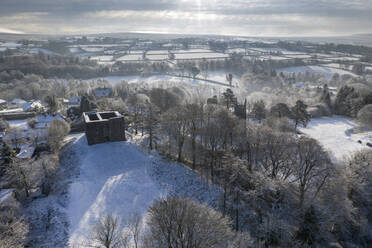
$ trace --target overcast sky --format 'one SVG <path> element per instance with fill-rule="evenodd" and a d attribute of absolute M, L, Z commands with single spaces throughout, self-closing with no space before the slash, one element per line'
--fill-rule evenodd
<path fill-rule="evenodd" d="M 193 34 L 217 34 L 255 36 L 324 36 L 372 33 L 372 0 L 0 0 L 0 32 L 13 32 L 55 34 L 68 34 L 120 32 L 147 32 Z"/>

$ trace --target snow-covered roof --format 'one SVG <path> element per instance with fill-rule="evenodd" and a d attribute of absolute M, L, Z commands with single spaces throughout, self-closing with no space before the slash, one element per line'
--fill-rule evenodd
<path fill-rule="evenodd" d="M 9 203 L 15 200 L 13 196 L 13 194 L 15 190 L 13 189 L 4 189 L 0 190 L 0 204 L 4 204 Z"/>
<path fill-rule="evenodd" d="M 22 107 L 24 111 L 30 111 L 35 109 L 38 108 L 40 109 L 43 108 L 43 104 L 42 106 L 41 101 L 37 100 L 36 101 L 28 102 L 23 104 Z"/>
<path fill-rule="evenodd" d="M 30 159 L 32 156 L 35 150 L 35 147 L 31 146 L 23 146 L 21 149 L 20 153 L 16 156 L 19 158 L 24 159 Z"/>
<path fill-rule="evenodd" d="M 123 117 L 119 112 L 115 111 L 108 111 L 106 112 L 85 112 L 83 113 L 83 117 L 86 123 L 91 122 L 102 121 L 106 121 L 113 118 L 118 118 Z"/>
<path fill-rule="evenodd" d="M 80 103 L 81 101 L 81 96 L 75 96 L 70 98 L 67 100 L 71 103 Z"/>
<path fill-rule="evenodd" d="M 26 103 L 26 101 L 22 99 L 16 98 L 12 100 L 11 103 L 14 104 L 22 104 Z"/>
<path fill-rule="evenodd" d="M 112 88 L 97 88 L 93 89 L 94 96 L 95 95 L 101 97 L 106 97 L 111 95 L 113 91 Z"/>

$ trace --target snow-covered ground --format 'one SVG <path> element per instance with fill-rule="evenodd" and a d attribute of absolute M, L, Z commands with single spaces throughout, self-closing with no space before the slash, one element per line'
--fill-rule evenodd
<path fill-rule="evenodd" d="M 167 54 L 162 53 L 164 54 L 147 54 L 146 57 L 147 59 L 152 60 L 167 60 L 168 58 L 168 54 L 166 53 Z"/>
<path fill-rule="evenodd" d="M 8 122 L 10 127 L 12 128 L 16 128 L 22 130 L 27 130 L 29 129 L 27 121 L 27 119 L 22 119 L 24 120 L 9 120 Z"/>
<path fill-rule="evenodd" d="M 293 73 L 304 72 L 308 71 L 311 73 L 318 74 L 322 74 L 329 79 L 332 78 L 333 74 L 337 73 L 341 75 L 347 75 L 356 76 L 356 75 L 348 71 L 347 71 L 340 69 L 326 67 L 320 66 L 296 66 L 298 67 L 294 67 L 282 68 L 277 70 L 278 73 L 282 72 Z"/>
<path fill-rule="evenodd" d="M 134 76 L 112 76 L 101 78 L 95 78 L 87 80 L 88 81 L 97 80 L 102 79 L 107 81 L 114 85 L 122 81 L 125 81 L 131 84 L 134 83 L 140 84 L 142 83 L 157 84 L 163 82 L 171 82 L 189 84 L 194 85 L 203 84 L 207 84 L 216 85 L 200 80 L 195 80 L 187 78 L 183 78 L 166 75 L 155 75 L 150 77 Z M 219 83 L 228 84 L 226 77 L 226 72 L 209 72 L 207 79 L 219 82 Z M 240 79 L 234 76 L 233 81 L 233 85 L 240 85 Z M 198 75 L 198 77 L 202 78 L 202 75 Z M 220 86 L 223 87 L 225 86 Z"/>
<path fill-rule="evenodd" d="M 73 149 L 79 152 L 79 163 L 75 165 L 80 169 L 79 175 L 71 184 L 69 190 L 69 203 L 66 211 L 69 222 L 69 242 L 71 246 L 75 244 L 80 245 L 87 237 L 93 225 L 98 219 L 106 214 L 111 213 L 120 216 L 123 223 L 133 213 L 145 214 L 148 208 L 155 199 L 173 194 L 187 196 L 216 208 L 221 192 L 216 186 L 210 185 L 197 174 L 180 164 L 165 161 L 156 154 L 147 155 L 129 142 L 117 142 L 88 146 L 85 137 L 82 133 L 79 137 L 75 135 L 76 140 L 73 145 Z"/>
<path fill-rule="evenodd" d="M 372 143 L 372 132 L 358 133 L 353 134 L 352 129 L 358 126 L 349 119 L 345 117 L 337 116 L 332 117 L 316 118 L 312 119 L 306 128 L 299 129 L 304 133 L 317 140 L 322 144 L 325 149 L 331 152 L 332 156 L 335 160 L 340 161 L 346 157 L 349 157 L 353 153 L 364 148 L 369 148 L 365 145 L 368 142 Z M 358 143 L 358 140 L 362 141 L 362 144 Z"/>
<path fill-rule="evenodd" d="M 113 56 L 107 55 L 103 55 L 105 56 L 93 56 L 92 55 L 91 60 L 94 60 L 104 62 L 112 61 L 113 60 Z"/>
<path fill-rule="evenodd" d="M 205 59 L 212 58 L 226 58 L 229 56 L 227 55 L 222 53 L 208 52 L 206 53 L 177 53 L 176 52 L 175 57 L 177 60 L 188 59 L 200 59 L 207 58 Z"/>
<path fill-rule="evenodd" d="M 23 110 L 23 108 L 16 108 L 12 109 L 6 109 L 0 110 L 0 113 L 9 113 L 22 112 Z"/>

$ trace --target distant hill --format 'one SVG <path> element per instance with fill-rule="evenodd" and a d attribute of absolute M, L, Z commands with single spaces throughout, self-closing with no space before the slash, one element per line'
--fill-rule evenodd
<path fill-rule="evenodd" d="M 137 38 L 149 38 L 154 40 L 161 39 L 171 39 L 193 37 L 215 38 L 232 37 L 240 37 L 249 38 L 261 40 L 276 41 L 282 40 L 287 41 L 306 41 L 316 43 L 333 43 L 340 44 L 361 45 L 368 46 L 372 47 L 372 33 L 362 34 L 358 34 L 346 36 L 312 37 L 295 37 L 297 36 L 289 37 L 274 37 L 234 36 L 224 36 L 223 34 L 211 35 L 198 35 L 176 34 L 148 33 L 123 32 L 119 33 L 111 33 L 89 34 L 80 34 L 83 35 L 94 37 L 104 36 L 108 37 L 128 39 Z M 19 40 L 23 39 L 36 40 L 51 40 L 56 39 L 67 36 L 80 36 L 78 35 L 59 35 L 37 34 L 22 34 L 4 33 L 0 32 L 0 40 Z"/>
<path fill-rule="evenodd" d="M 277 38 L 281 40 L 294 41 L 292 40 L 306 41 L 314 43 L 328 43 L 343 44 L 356 45 L 360 45 L 372 47 L 372 34 L 355 34 L 357 35 L 344 36 L 340 36 L 320 37 L 293 37 Z M 275 39 L 274 37 L 271 38 Z"/>

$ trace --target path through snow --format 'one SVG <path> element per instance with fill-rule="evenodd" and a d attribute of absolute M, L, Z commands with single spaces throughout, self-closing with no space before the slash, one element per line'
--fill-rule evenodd
<path fill-rule="evenodd" d="M 84 135 L 81 135 L 74 144 L 75 148 L 81 151 L 80 160 L 80 175 L 71 185 L 69 190 L 70 201 L 67 213 L 70 223 L 70 234 L 69 241 L 70 245 L 81 245 L 95 222 L 101 217 L 109 213 L 120 215 L 123 224 L 129 216 L 135 212 L 144 214 L 155 199 L 172 194 L 185 195 L 215 207 L 220 196 L 220 189 L 210 185 L 191 170 L 179 164 L 162 160 L 158 155 L 146 155 L 134 145 L 126 142 L 117 142 L 88 146 Z"/>

